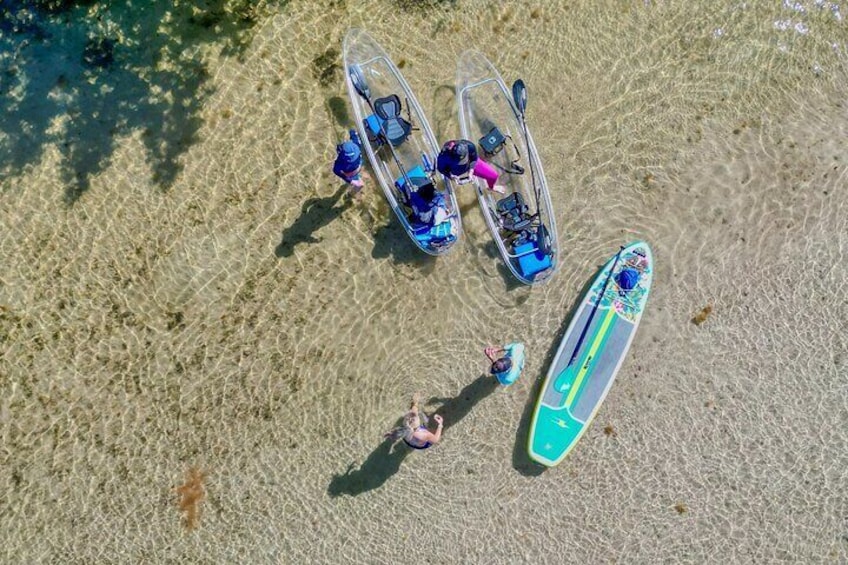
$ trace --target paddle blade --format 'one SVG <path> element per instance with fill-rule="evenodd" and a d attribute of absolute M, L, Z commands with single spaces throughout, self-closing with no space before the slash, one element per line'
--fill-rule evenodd
<path fill-rule="evenodd" d="M 527 103 L 527 93 L 525 85 L 522 79 L 518 79 L 513 83 L 512 90 L 513 98 L 517 108 L 522 115 L 523 116 L 525 112 Z"/>
<path fill-rule="evenodd" d="M 537 235 L 538 245 L 539 250 L 545 255 L 551 255 L 551 250 L 552 244 L 550 235 L 547 229 L 544 224 L 543 224 L 538 227 Z"/>
<path fill-rule="evenodd" d="M 367 100 L 370 100 L 370 90 L 363 74 L 359 66 L 357 65 L 351 65 L 349 71 L 351 81 L 358 94 Z"/>

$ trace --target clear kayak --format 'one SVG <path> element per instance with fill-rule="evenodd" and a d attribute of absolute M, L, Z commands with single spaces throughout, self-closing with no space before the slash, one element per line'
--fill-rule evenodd
<path fill-rule="evenodd" d="M 477 144 L 479 158 L 493 166 L 499 174 L 497 183 L 506 189 L 504 195 L 491 191 L 481 179 L 475 179 L 479 203 L 485 219 L 504 261 L 511 272 L 522 283 L 530 285 L 545 281 L 555 273 L 558 267 L 557 232 L 549 191 L 537 150 L 523 117 L 526 94 L 522 81 L 516 81 L 511 92 L 498 72 L 485 56 L 475 50 L 468 50 L 461 55 L 458 62 L 456 82 L 461 133 L 464 138 Z"/>
<path fill-rule="evenodd" d="M 435 159 L 440 149 L 424 113 L 409 86 L 394 63 L 376 41 L 364 31 L 352 28 L 345 36 L 343 48 L 345 78 L 360 138 L 373 170 L 391 207 L 411 239 L 421 250 L 432 255 L 440 255 L 451 249 L 461 236 L 461 218 L 451 181 L 435 171 Z"/>

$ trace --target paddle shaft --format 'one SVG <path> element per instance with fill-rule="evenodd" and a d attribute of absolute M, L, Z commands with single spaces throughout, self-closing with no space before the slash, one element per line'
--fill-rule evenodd
<path fill-rule="evenodd" d="M 521 119 L 525 141 L 527 145 L 528 158 L 536 205 L 537 215 L 540 210 L 540 192 L 539 187 L 536 182 L 533 159 L 534 155 L 531 146 L 525 115 L 527 98 L 526 93 L 526 87 L 522 79 L 517 79 L 512 88 L 513 99 L 516 108 Z"/>
<path fill-rule="evenodd" d="M 571 365 L 577 357 L 580 349 L 597 310 L 602 300 L 605 295 L 608 284 L 614 272 L 621 254 L 624 249 L 623 245 L 616 255 L 609 273 L 606 278 L 602 289 L 599 295 L 587 321 L 583 329 L 567 366 Z"/>
<path fill-rule="evenodd" d="M 521 118 L 525 140 L 527 144 L 528 158 L 531 176 L 531 181 L 533 185 L 535 200 L 536 198 L 537 211 L 540 210 L 540 199 L 539 188 L 536 182 L 535 173 L 535 169 L 533 161 L 534 155 L 532 151 L 526 121 L 522 112 L 521 114 Z"/>

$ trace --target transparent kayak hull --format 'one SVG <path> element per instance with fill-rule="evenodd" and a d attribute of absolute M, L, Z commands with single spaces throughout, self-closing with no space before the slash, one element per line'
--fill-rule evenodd
<path fill-rule="evenodd" d="M 421 107 L 399 70 L 379 44 L 363 30 L 353 29 L 346 34 L 343 46 L 345 78 L 358 132 L 373 171 L 393 211 L 415 245 L 428 254 L 439 255 L 449 252 L 459 239 L 462 229 L 459 209 L 451 181 L 432 169 L 439 151 L 439 146 Z M 375 119 L 374 103 L 380 99 L 397 94 L 402 106 L 402 117 L 413 125 L 413 129 L 403 141 L 396 145 L 378 137 L 379 123 Z M 446 219 L 435 226 L 429 226 L 418 222 L 408 201 L 409 193 L 402 190 L 410 187 L 414 190 L 425 176 L 432 182 L 442 201 Z M 351 73 L 357 73 L 365 82 L 370 93 L 370 102 L 358 92 Z"/>
<path fill-rule="evenodd" d="M 493 166 L 499 173 L 498 183 L 506 188 L 506 193 L 502 195 L 489 190 L 483 180 L 475 179 L 480 207 L 503 260 L 514 277 L 525 284 L 532 285 L 547 281 L 558 269 L 557 231 L 550 195 L 542 166 L 531 133 L 526 130 L 509 89 L 498 72 L 485 56 L 475 50 L 468 50 L 461 55 L 458 62 L 456 84 L 462 137 L 477 144 L 480 158 Z M 527 209 L 518 216 L 517 200 Z"/>

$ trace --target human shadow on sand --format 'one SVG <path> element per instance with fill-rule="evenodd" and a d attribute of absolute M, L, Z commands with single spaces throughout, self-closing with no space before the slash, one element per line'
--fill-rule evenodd
<path fill-rule="evenodd" d="M 328 495 L 335 497 L 345 494 L 355 496 L 380 487 L 399 470 L 403 461 L 413 450 L 401 442 L 391 451 L 392 441 L 384 440 L 357 469 L 353 462 L 344 473 L 333 477 L 328 488 Z M 483 374 L 464 388 L 454 397 L 442 398 L 434 397 L 428 400 L 428 405 L 435 404 L 440 405 L 435 412 L 443 416 L 445 432 L 469 413 L 474 406 L 498 387 L 497 381 L 489 375 Z M 395 424 L 401 425 L 402 419 Z"/>
<path fill-rule="evenodd" d="M 275 250 L 275 255 L 279 258 L 292 256 L 295 246 L 301 243 L 319 243 L 323 239 L 314 236 L 314 232 L 331 222 L 342 214 L 351 204 L 350 198 L 343 198 L 347 191 L 346 186 L 341 186 L 332 196 L 311 198 L 304 203 L 301 209 L 301 215 L 287 228 L 283 230 L 281 240 Z"/>
<path fill-rule="evenodd" d="M 523 475 L 528 476 L 539 476 L 548 468 L 531 460 L 528 454 L 528 445 L 530 426 L 537 401 L 544 383 L 544 379 L 557 351 L 563 337 L 584 296 L 589 290 L 596 277 L 601 273 L 603 264 L 591 275 L 578 294 L 578 298 L 571 307 L 545 355 L 541 373 L 536 380 L 531 390 L 523 413 L 516 432 L 513 454 L 513 468 Z"/>
<path fill-rule="evenodd" d="M 353 120 L 348 110 L 347 102 L 344 98 L 337 96 L 332 96 L 325 100 L 327 109 L 333 120 L 339 125 L 344 128 L 352 128 L 354 124 Z"/>

